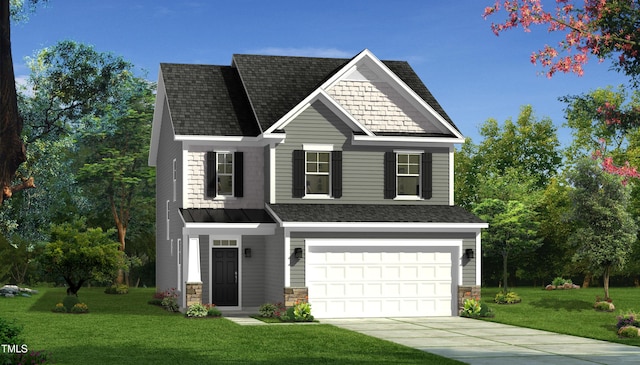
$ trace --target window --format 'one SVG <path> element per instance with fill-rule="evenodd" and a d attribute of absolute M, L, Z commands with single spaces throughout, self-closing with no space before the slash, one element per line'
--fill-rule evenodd
<path fill-rule="evenodd" d="M 213 240 L 213 246 L 216 247 L 236 247 L 238 246 L 237 241 L 238 240 Z"/>
<path fill-rule="evenodd" d="M 394 152 L 385 152 L 384 157 L 384 199 L 431 199 L 433 194 L 433 159 L 433 153 L 428 153 L 405 151 L 398 151 Z"/>
<path fill-rule="evenodd" d="M 420 196 L 420 174 L 421 158 L 420 154 L 398 153 L 397 156 L 397 196 Z"/>
<path fill-rule="evenodd" d="M 243 152 L 214 152 L 212 151 L 207 153 L 206 192 L 206 197 L 223 199 L 229 197 L 242 197 L 244 188 L 243 183 Z"/>
<path fill-rule="evenodd" d="M 233 196 L 233 153 L 224 152 L 220 152 L 216 154 L 217 165 L 217 169 L 216 173 L 217 177 L 217 196 Z"/>
<path fill-rule="evenodd" d="M 305 155 L 306 159 L 305 164 L 305 178 L 306 194 L 320 194 L 329 195 L 330 189 L 330 170 L 331 152 L 312 152 L 306 151 Z"/>

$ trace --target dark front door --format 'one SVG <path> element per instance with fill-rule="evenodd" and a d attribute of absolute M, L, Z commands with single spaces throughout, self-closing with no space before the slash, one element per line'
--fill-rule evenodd
<path fill-rule="evenodd" d="M 212 303 L 218 306 L 238 306 L 238 249 L 214 248 L 212 256 L 212 265 L 213 269 L 212 280 Z"/>

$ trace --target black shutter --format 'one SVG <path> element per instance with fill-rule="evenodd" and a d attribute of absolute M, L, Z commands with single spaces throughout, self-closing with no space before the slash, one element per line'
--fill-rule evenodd
<path fill-rule="evenodd" d="M 384 157 L 384 199 L 394 199 L 396 196 L 396 154 L 393 152 L 385 152 Z"/>
<path fill-rule="evenodd" d="M 432 153 L 424 153 L 422 157 L 422 190 L 421 195 L 422 193 L 422 198 L 427 199 L 431 199 L 433 191 L 432 184 L 433 186 L 432 169 L 433 171 Z"/>
<path fill-rule="evenodd" d="M 234 155 L 234 197 L 243 197 L 243 152 L 235 152 Z"/>
<path fill-rule="evenodd" d="M 331 155 L 332 164 L 331 169 L 332 198 L 340 198 L 342 195 L 342 151 L 333 151 Z"/>
<path fill-rule="evenodd" d="M 207 152 L 206 159 L 206 197 L 215 197 L 217 193 L 216 173 L 217 169 L 216 162 L 216 152 Z"/>
<path fill-rule="evenodd" d="M 304 184 L 305 180 L 305 165 L 304 150 L 293 150 L 293 159 L 292 174 L 293 178 L 292 187 L 292 197 L 297 198 L 302 198 L 305 194 L 305 188 Z"/>

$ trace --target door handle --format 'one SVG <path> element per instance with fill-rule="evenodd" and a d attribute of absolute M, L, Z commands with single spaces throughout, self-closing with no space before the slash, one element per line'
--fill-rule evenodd
<path fill-rule="evenodd" d="M 238 281 L 238 273 L 239 272 L 235 271 L 235 282 L 237 285 Z"/>

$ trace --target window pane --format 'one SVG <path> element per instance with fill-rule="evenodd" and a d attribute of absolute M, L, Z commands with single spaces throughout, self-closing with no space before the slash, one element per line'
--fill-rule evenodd
<path fill-rule="evenodd" d="M 420 156 L 416 154 L 413 154 L 408 156 L 409 158 L 409 162 L 412 164 L 419 164 L 420 160 Z"/>
<path fill-rule="evenodd" d="M 317 154 L 313 152 L 307 152 L 307 161 L 309 162 L 313 162 L 317 161 Z"/>
<path fill-rule="evenodd" d="M 410 165 L 409 168 L 409 174 L 419 174 L 420 172 L 420 166 L 418 165 Z"/>
<path fill-rule="evenodd" d="M 307 175 L 307 194 L 329 194 L 329 175 Z"/>
<path fill-rule="evenodd" d="M 317 172 L 317 166 L 315 162 L 309 162 L 306 164 L 307 168 L 307 172 Z"/>
<path fill-rule="evenodd" d="M 232 176 L 228 175 L 218 176 L 218 195 L 232 195 Z"/>
<path fill-rule="evenodd" d="M 398 154 L 398 163 L 401 164 L 405 164 L 409 162 L 409 155 L 405 154 Z"/>
<path fill-rule="evenodd" d="M 324 162 L 329 162 L 330 160 L 330 154 L 328 153 L 319 153 L 319 161 Z"/>
<path fill-rule="evenodd" d="M 318 171 L 321 172 L 328 173 L 329 171 L 329 164 L 327 163 L 319 162 L 318 165 Z"/>
<path fill-rule="evenodd" d="M 412 176 L 398 176 L 398 195 L 404 195 L 419 196 L 419 178 Z"/>

